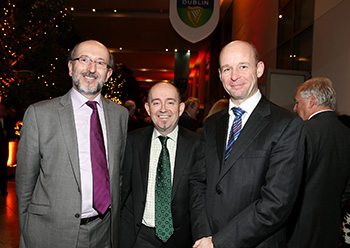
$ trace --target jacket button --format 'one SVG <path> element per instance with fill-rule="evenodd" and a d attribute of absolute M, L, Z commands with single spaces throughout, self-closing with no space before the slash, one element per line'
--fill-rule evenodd
<path fill-rule="evenodd" d="M 138 228 L 141 226 L 138 222 L 136 225 L 137 229 Z"/>
<path fill-rule="evenodd" d="M 81 217 L 80 216 L 80 214 L 76 213 L 75 216 L 77 218 Z"/>
<path fill-rule="evenodd" d="M 219 195 L 223 194 L 222 193 L 221 187 L 218 185 L 216 187 L 216 193 Z"/>

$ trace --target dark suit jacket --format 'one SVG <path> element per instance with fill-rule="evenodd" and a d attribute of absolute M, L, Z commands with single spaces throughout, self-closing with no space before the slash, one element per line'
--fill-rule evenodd
<path fill-rule="evenodd" d="M 341 221 L 341 200 L 349 199 L 350 189 L 350 130 L 338 120 L 335 112 L 324 112 L 317 114 L 308 121 L 305 122 L 305 130 L 307 141 L 306 171 L 295 209 L 291 218 L 291 222 L 292 234 L 287 247 L 303 248 L 316 247 L 323 248 L 337 247 L 340 242 L 339 230 Z"/>
<path fill-rule="evenodd" d="M 180 116 L 179 121 L 179 125 L 188 129 L 194 132 L 195 132 L 198 127 L 198 126 L 195 119 L 194 119 L 185 112 Z"/>
<path fill-rule="evenodd" d="M 121 239 L 120 248 L 132 248 L 141 226 L 146 200 L 151 142 L 153 127 L 147 127 L 130 133 L 129 132 L 127 144 L 123 172 L 121 221 Z M 193 243 L 191 232 L 189 194 L 189 176 L 191 168 L 195 162 L 195 158 L 200 139 L 198 135 L 179 126 L 179 130 L 178 137 L 176 154 L 172 194 L 172 210 L 174 225 L 174 234 L 177 247 L 181 248 L 192 247 Z"/>
<path fill-rule="evenodd" d="M 20 248 L 39 248 L 54 247 L 76 248 L 79 232 L 82 207 L 80 169 L 78 151 L 78 144 L 73 109 L 69 92 L 63 96 L 47 101 L 43 101 L 29 106 L 24 117 L 24 122 L 21 133 L 17 156 L 16 181 L 20 236 Z M 106 124 L 108 157 L 111 197 L 111 237 L 112 247 L 117 247 L 118 243 L 120 203 L 120 174 L 119 170 L 122 165 L 126 141 L 128 113 L 125 108 L 106 99 L 102 99 Z"/>
<path fill-rule="evenodd" d="M 217 113 L 206 120 L 202 135 L 202 143 L 203 149 L 200 160 L 196 164 L 191 175 L 191 190 L 194 239 L 198 239 L 207 236 L 212 236 L 215 248 L 236 248 L 259 247 L 274 248 L 286 246 L 286 236 L 284 224 L 292 209 L 299 187 L 302 173 L 303 143 L 302 120 L 291 113 L 271 103 L 263 96 L 246 123 L 235 143 L 228 159 L 224 162 L 228 120 L 229 116 L 226 109 Z"/>

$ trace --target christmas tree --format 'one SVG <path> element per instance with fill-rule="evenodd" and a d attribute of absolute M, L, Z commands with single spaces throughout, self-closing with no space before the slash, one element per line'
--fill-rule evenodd
<path fill-rule="evenodd" d="M 0 4 L 0 87 L 1 102 L 5 102 L 14 107 L 25 107 L 34 102 L 44 99 L 49 99 L 62 94 L 68 90 L 71 86 L 67 70 L 67 55 L 70 49 L 77 43 L 79 39 L 75 34 L 72 23 L 72 19 L 67 1 L 63 0 L 4 0 Z"/>

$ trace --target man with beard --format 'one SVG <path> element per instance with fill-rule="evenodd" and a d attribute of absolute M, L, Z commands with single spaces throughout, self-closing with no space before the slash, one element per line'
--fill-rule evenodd
<path fill-rule="evenodd" d="M 100 93 L 103 85 L 112 74 L 114 65 L 113 56 L 104 45 L 97 41 L 89 40 L 76 45 L 72 51 L 68 62 L 69 74 L 72 78 L 73 88 L 65 95 L 49 101 L 44 101 L 30 105 L 25 114 L 18 151 L 16 175 L 16 187 L 19 213 L 20 247 L 34 248 L 59 247 L 71 248 L 96 247 L 102 248 L 117 247 L 118 243 L 119 211 L 119 169 L 124 157 L 125 144 L 127 129 L 128 113 L 126 109 L 102 97 Z"/>
<path fill-rule="evenodd" d="M 179 116 L 184 112 L 184 103 L 180 103 L 180 94 L 177 88 L 169 83 L 159 83 L 151 87 L 145 107 L 153 122 L 154 126 L 139 129 L 128 134 L 123 172 L 120 248 L 141 248 L 189 248 L 193 245 L 191 232 L 189 198 L 189 186 L 188 181 L 191 168 L 194 163 L 199 143 L 199 135 L 178 125 Z M 162 160 L 163 149 L 168 159 Z M 161 211 L 163 202 L 165 203 L 164 216 Z M 163 182 L 158 180 L 161 173 Z M 162 223 L 163 216 L 166 220 Z"/>

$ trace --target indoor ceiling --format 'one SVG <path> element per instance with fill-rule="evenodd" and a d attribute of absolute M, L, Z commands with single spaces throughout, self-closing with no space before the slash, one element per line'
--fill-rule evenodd
<path fill-rule="evenodd" d="M 157 82 L 164 81 L 173 81 L 174 77 L 174 66 L 175 62 L 174 53 L 175 49 L 187 51 L 191 50 L 190 63 L 190 69 L 193 68 L 198 59 L 199 51 L 204 51 L 208 48 L 211 36 L 197 43 L 188 42 L 177 33 L 172 26 L 169 19 L 169 6 L 170 0 L 101 0 L 97 1 L 89 0 L 70 0 L 70 4 L 73 10 L 74 25 L 79 35 L 84 39 L 94 39 L 99 41 L 106 45 L 114 54 L 116 63 L 122 63 L 132 70 L 134 76 L 140 83 L 142 87 L 148 87 Z"/>

